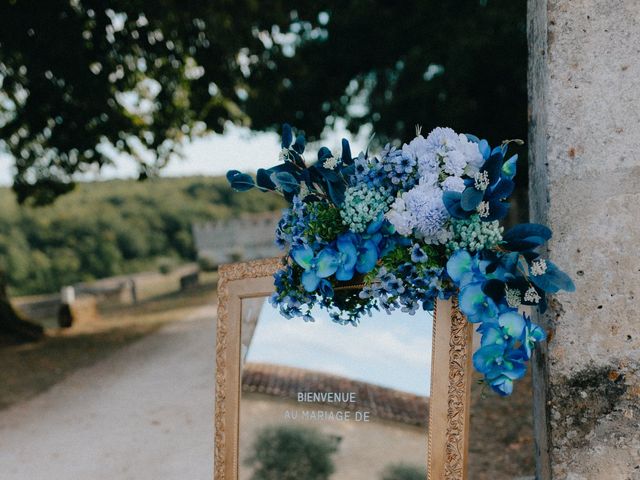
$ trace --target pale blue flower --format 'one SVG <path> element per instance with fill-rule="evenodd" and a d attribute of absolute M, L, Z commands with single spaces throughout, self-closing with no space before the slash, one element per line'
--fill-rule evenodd
<path fill-rule="evenodd" d="M 316 290 L 322 278 L 326 278 L 332 275 L 337 271 L 339 264 L 337 261 L 337 252 L 329 248 L 323 249 L 316 255 L 310 247 L 306 245 L 295 247 L 291 251 L 291 256 L 297 264 L 305 270 L 301 278 L 302 284 L 306 291 L 311 292 Z"/>
<path fill-rule="evenodd" d="M 445 226 L 447 221 L 450 217 L 443 202 L 441 188 L 421 179 L 419 184 L 396 199 L 386 217 L 399 233 L 407 236 L 413 232 L 429 244 L 445 243 L 449 238 L 449 234 Z"/>
<path fill-rule="evenodd" d="M 532 322 L 530 317 L 525 317 L 525 326 L 520 337 L 520 340 L 522 344 L 522 348 L 527 358 L 531 358 L 532 352 L 535 344 L 545 339 L 546 335 L 542 327 Z"/>
<path fill-rule="evenodd" d="M 427 261 L 428 261 L 428 256 L 424 251 L 420 245 L 420 244 L 415 243 L 412 247 L 411 252 L 411 258 L 412 262 L 417 263 L 423 263 Z"/>
<path fill-rule="evenodd" d="M 460 193 L 464 191 L 466 187 L 464 180 L 460 177 L 456 176 L 448 176 L 441 184 L 443 191 L 449 191 L 460 192 Z"/>

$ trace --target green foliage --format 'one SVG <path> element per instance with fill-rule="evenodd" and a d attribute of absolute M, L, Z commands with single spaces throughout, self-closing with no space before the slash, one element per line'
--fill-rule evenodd
<path fill-rule="evenodd" d="M 505 138 L 525 138 L 527 126 L 526 63 L 526 4 L 525 0 L 391 1 L 381 0 L 269 2 L 268 8 L 256 1 L 215 2 L 124 0 L 47 0 L 34 9 L 31 2 L 16 1 L 0 3 L 0 138 L 16 163 L 15 189 L 20 200 L 45 203 L 70 190 L 74 173 L 107 163 L 120 151 L 138 161 L 142 177 L 152 176 L 180 147 L 181 141 L 209 131 L 222 132 L 226 121 L 247 125 L 256 130 L 274 129 L 286 120 L 305 128 L 311 140 L 343 118 L 351 132 L 371 123 L 377 140 L 409 137 L 418 123 L 428 132 L 435 125 L 449 125 L 460 131 L 477 132 L 495 143 Z"/>
<path fill-rule="evenodd" d="M 427 477 L 427 473 L 424 467 L 415 466 L 407 464 L 397 464 L 387 467 L 382 475 L 381 480 L 423 480 Z"/>
<path fill-rule="evenodd" d="M 410 247 L 398 246 L 387 255 L 384 259 L 384 264 L 387 268 L 391 270 L 395 270 L 399 266 L 403 264 L 411 261 Z"/>
<path fill-rule="evenodd" d="M 146 269 L 159 269 L 166 271 L 178 262 L 196 259 L 191 233 L 191 223 L 236 217 L 243 213 L 279 209 L 284 206 L 279 198 L 256 191 L 234 196 L 223 178 L 194 177 L 175 179 L 157 179 L 142 183 L 132 180 L 111 181 L 79 185 L 77 189 L 51 206 L 36 208 L 18 205 L 9 189 L 0 189 L 0 268 L 5 270 L 13 294 L 30 294 L 57 291 L 62 285 Z"/>
<path fill-rule="evenodd" d="M 312 238 L 317 235 L 320 238 L 326 241 L 332 241 L 341 233 L 346 231 L 346 227 L 343 223 L 339 209 L 332 205 L 320 202 L 315 202 L 307 205 L 310 218 L 307 228 L 306 233 L 308 237 Z"/>
<path fill-rule="evenodd" d="M 246 460 L 246 464 L 255 467 L 251 480 L 328 480 L 335 469 L 331 456 L 337 451 L 338 440 L 325 435 L 311 428 L 294 426 L 276 426 L 264 428 L 257 436 L 249 456 Z"/>

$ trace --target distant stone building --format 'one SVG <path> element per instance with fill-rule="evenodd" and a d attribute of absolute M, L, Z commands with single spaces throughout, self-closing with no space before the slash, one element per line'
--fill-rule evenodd
<path fill-rule="evenodd" d="M 334 375 L 285 366 L 254 363 L 249 362 L 243 368 L 242 395 L 240 418 L 240 480 L 250 480 L 252 471 L 243 461 L 259 431 L 268 426 L 294 424 L 313 428 L 339 440 L 339 449 L 333 457 L 337 472 L 330 478 L 337 480 L 378 480 L 386 467 L 402 463 L 424 467 L 426 472 L 427 452 L 428 398 Z M 346 404 L 299 403 L 296 396 L 301 392 L 354 392 L 357 396 L 357 404 Z M 335 413 L 350 411 L 354 417 L 356 411 L 369 412 L 370 420 L 366 422 L 349 421 L 315 420 L 303 417 L 305 411 Z M 296 419 L 287 417 L 297 411 Z"/>
<path fill-rule="evenodd" d="M 192 225 L 193 238 L 199 259 L 209 262 L 215 265 L 226 263 L 278 256 L 282 253 L 274 243 L 274 233 L 281 215 L 280 212 L 267 212 L 238 218 Z"/>

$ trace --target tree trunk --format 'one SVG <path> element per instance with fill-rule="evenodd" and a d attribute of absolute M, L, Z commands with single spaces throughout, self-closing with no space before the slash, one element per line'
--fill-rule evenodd
<path fill-rule="evenodd" d="M 6 277 L 3 271 L 0 271 L 0 336 L 13 342 L 29 342 L 41 339 L 44 335 L 43 327 L 28 321 L 21 316 L 13 307 L 8 297 L 7 290 Z"/>

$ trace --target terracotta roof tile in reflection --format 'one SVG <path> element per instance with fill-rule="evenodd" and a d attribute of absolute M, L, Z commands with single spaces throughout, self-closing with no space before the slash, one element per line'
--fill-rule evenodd
<path fill-rule="evenodd" d="M 421 396 L 321 372 L 279 365 L 258 363 L 246 363 L 243 370 L 242 391 L 247 392 L 265 394 L 288 399 L 297 400 L 298 392 L 326 393 L 330 392 L 357 393 L 357 403 L 329 404 L 333 407 L 354 411 L 369 411 L 372 416 L 385 420 L 389 420 L 426 428 L 428 421 L 428 397 Z"/>

